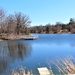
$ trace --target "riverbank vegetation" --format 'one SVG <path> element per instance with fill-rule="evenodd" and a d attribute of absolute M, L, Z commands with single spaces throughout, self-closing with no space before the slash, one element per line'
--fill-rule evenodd
<path fill-rule="evenodd" d="M 28 15 L 27 17 L 27 15 L 20 12 L 12 14 L 8 14 L 8 16 L 5 11 L 1 8 L 0 9 L 0 37 L 3 36 L 9 37 L 7 36 L 11 37 L 15 37 L 16 39 L 16 36 L 21 35 L 29 35 L 28 26 L 30 25 L 31 21 L 29 17 Z"/>
<path fill-rule="evenodd" d="M 72 56 L 65 56 L 63 57 L 57 57 L 52 60 L 48 60 L 48 64 L 52 69 L 56 69 L 57 70 L 53 70 L 54 75 L 58 74 L 65 75 L 75 74 L 75 58 Z"/>
<path fill-rule="evenodd" d="M 2 9 L 0 7 L 0 36 L 9 36 L 11 39 L 11 37 L 15 37 L 16 39 L 16 36 L 20 37 L 17 35 L 29 35 L 31 33 L 49 33 L 53 34 L 62 33 L 75 33 L 75 19 L 73 18 L 71 18 L 69 22 L 66 24 L 59 22 L 55 22 L 57 23 L 53 25 L 53 24 L 39 25 L 38 27 L 37 25 L 32 27 L 29 27 L 31 23 L 31 19 L 30 21 L 29 15 L 28 17 L 27 15 L 20 12 L 12 14 L 8 14 L 7 16 L 6 12 Z"/>
<path fill-rule="evenodd" d="M 49 66 L 49 68 L 48 68 L 50 75 L 59 75 L 57 74 L 64 75 L 68 75 L 75 74 L 75 58 L 72 56 L 65 56 L 61 57 L 57 57 L 50 60 L 49 58 L 47 62 Z M 23 67 L 19 67 L 19 71 L 13 70 L 11 74 L 12 75 L 22 75 L 20 74 L 29 75 L 34 75 L 32 72 L 32 71 L 25 72 L 25 69 Z M 42 73 L 46 73 L 42 70 L 41 69 Z M 39 71 L 38 74 L 35 75 L 40 75 L 42 74 L 39 74 Z M 40 67 L 43 68 L 45 67 Z M 47 72 L 47 71 L 46 70 L 46 72 Z"/>
<path fill-rule="evenodd" d="M 33 71 L 28 71 L 27 73 L 23 67 L 19 67 L 18 71 L 14 70 L 12 72 L 10 75 L 33 75 L 32 72 Z"/>
<path fill-rule="evenodd" d="M 60 22 L 58 22 L 54 25 L 49 24 L 36 26 L 31 27 L 30 30 L 31 33 L 49 33 L 53 34 L 62 33 L 75 33 L 75 19 L 73 18 L 71 18 L 69 22 L 70 23 L 65 24 Z"/>

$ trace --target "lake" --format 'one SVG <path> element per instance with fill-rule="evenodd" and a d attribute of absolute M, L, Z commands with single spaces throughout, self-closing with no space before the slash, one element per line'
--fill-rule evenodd
<path fill-rule="evenodd" d="M 21 66 L 23 66 L 28 72 L 28 70 L 33 72 L 34 74 L 38 74 L 37 68 L 41 67 L 45 67 L 50 68 L 50 66 L 54 74 L 65 73 L 67 73 L 67 70 L 65 68 L 70 69 L 72 69 L 73 70 L 70 65 L 67 65 L 68 63 L 72 65 L 75 65 L 75 35 L 73 34 L 33 34 L 39 37 L 37 38 L 39 39 L 33 40 L 20 40 L 8 41 L 0 42 L 0 75 L 7 75 L 11 73 L 11 71 L 16 69 L 16 71 L 18 67 Z M 75 71 L 73 72 L 70 70 L 73 74 Z M 62 68 L 64 67 L 64 71 Z"/>

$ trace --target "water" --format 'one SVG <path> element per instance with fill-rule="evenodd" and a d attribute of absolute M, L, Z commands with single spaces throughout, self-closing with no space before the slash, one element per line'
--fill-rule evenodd
<path fill-rule="evenodd" d="M 39 38 L 36 40 L 22 40 L 8 41 L 0 42 L 0 75 L 6 75 L 10 74 L 13 69 L 17 69 L 19 67 L 17 66 L 22 66 L 27 70 L 29 70 L 36 74 L 37 72 L 38 74 L 37 68 L 40 67 L 45 67 L 49 68 L 49 66 L 51 66 L 54 73 L 58 73 L 56 69 L 57 68 L 55 68 L 51 65 L 54 65 L 50 62 L 57 62 L 54 60 L 60 59 L 58 58 L 64 58 L 71 57 L 75 58 L 75 35 L 73 34 L 37 34 Z M 65 59 L 61 59 L 63 60 Z"/>

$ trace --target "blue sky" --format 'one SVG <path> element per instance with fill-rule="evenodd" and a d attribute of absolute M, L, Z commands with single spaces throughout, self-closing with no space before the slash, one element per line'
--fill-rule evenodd
<path fill-rule="evenodd" d="M 29 15 L 29 16 L 32 21 L 32 25 L 31 23 L 32 27 L 34 25 L 38 25 L 43 24 L 44 25 L 48 23 L 53 24 L 55 24 L 57 22 L 68 23 L 70 18 L 75 18 L 75 0 L 0 0 L 0 7 L 4 8 L 8 14 L 10 14 L 16 12 L 23 12 L 25 14 Z"/>

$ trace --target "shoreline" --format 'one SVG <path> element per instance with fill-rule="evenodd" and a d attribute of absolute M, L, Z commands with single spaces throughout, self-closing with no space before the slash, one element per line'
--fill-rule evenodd
<path fill-rule="evenodd" d="M 27 35 L 12 35 L 12 34 L 7 36 L 6 34 L 4 35 L 0 35 L 0 42 L 8 40 L 34 40 L 38 38 L 38 37 L 31 34 Z M 73 33 L 69 32 L 67 33 L 39 33 L 42 34 L 75 34 Z M 34 34 L 36 34 L 35 32 Z M 38 32 L 37 34 L 39 34 Z"/>
<path fill-rule="evenodd" d="M 7 35 L 9 36 L 5 35 L 1 35 L 0 37 L 0 41 L 11 40 L 34 40 L 38 38 L 38 37 L 35 36 L 31 34 L 29 35 Z"/>

